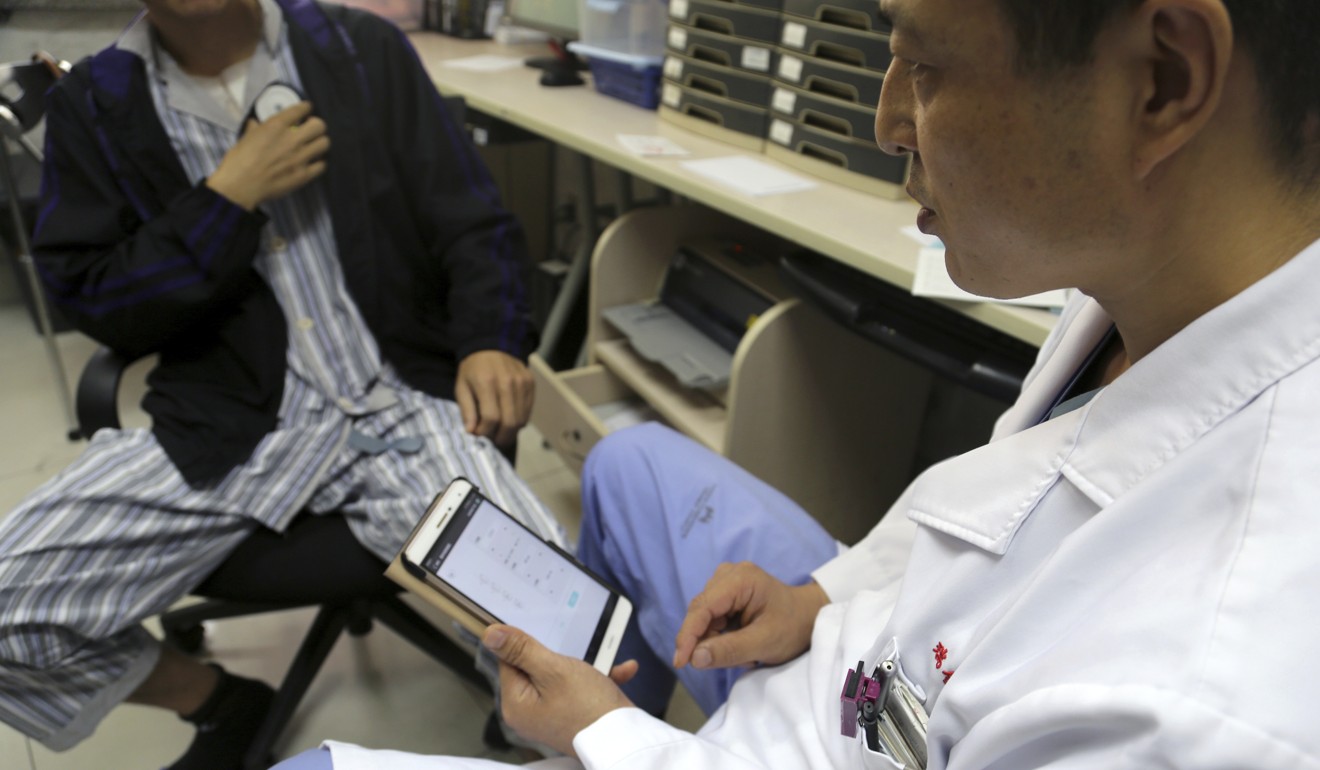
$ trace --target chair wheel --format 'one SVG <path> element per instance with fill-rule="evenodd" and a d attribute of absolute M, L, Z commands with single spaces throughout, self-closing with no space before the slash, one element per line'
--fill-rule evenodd
<path fill-rule="evenodd" d="M 205 642 L 205 629 L 200 623 L 182 627 L 164 627 L 164 640 L 186 654 L 194 654 L 201 651 Z"/>
<path fill-rule="evenodd" d="M 361 612 L 354 612 L 349 617 L 346 624 L 346 629 L 351 636 L 360 637 L 370 633 L 373 627 L 373 618 L 369 613 Z"/>

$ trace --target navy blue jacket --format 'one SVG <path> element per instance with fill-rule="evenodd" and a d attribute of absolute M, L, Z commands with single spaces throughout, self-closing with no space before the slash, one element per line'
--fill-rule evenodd
<path fill-rule="evenodd" d="M 37 266 L 56 300 L 79 330 L 126 355 L 160 354 L 143 403 L 159 442 L 186 479 L 195 486 L 216 478 L 246 460 L 263 436 L 276 425 L 286 370 L 287 325 L 273 293 L 253 267 L 265 215 L 241 209 L 203 185 L 191 185 L 155 111 L 139 56 L 111 47 L 77 65 L 50 93 L 47 117 L 47 159 L 34 245 Z M 327 124 L 331 143 L 324 184 L 345 282 L 384 355 L 410 386 L 434 396 L 452 398 L 457 361 L 477 350 L 496 349 L 525 359 L 535 342 L 524 285 L 527 262 L 523 233 L 498 199 L 494 183 L 461 128 L 454 123 L 411 46 L 397 28 L 371 14 L 308 0 L 279 0 L 289 26 L 290 43 L 308 99 Z"/>

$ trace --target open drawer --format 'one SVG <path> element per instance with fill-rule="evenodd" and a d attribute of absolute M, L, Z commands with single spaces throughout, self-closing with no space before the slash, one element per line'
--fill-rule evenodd
<path fill-rule="evenodd" d="M 595 364 L 563 372 L 556 372 L 539 355 L 532 355 L 529 362 L 535 381 L 535 397 L 531 421 L 551 446 L 575 472 L 580 472 L 586 456 L 593 446 L 616 425 L 633 424 L 654 414 L 629 386 L 602 365 Z"/>

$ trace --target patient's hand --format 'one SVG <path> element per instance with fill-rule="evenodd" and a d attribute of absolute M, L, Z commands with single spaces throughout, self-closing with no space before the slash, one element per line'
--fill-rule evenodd
<path fill-rule="evenodd" d="M 497 350 L 483 350 L 470 354 L 460 362 L 455 385 L 455 399 L 460 409 L 466 430 L 470 433 L 490 438 L 495 444 L 502 447 L 511 445 L 519 431 L 528 421 L 534 397 L 534 382 L 529 369 L 517 358 Z"/>
<path fill-rule="evenodd" d="M 803 586 L 788 586 L 751 563 L 722 564 L 701 593 L 693 599 L 677 635 L 673 664 L 676 669 L 689 664 L 701 669 L 784 663 L 809 649 L 816 614 L 830 601 L 822 588 L 813 581 Z"/>
<path fill-rule="evenodd" d="M 572 743 L 575 736 L 608 712 L 633 705 L 618 687 L 636 675 L 637 663 L 631 660 L 614 667 L 608 678 L 585 662 L 552 652 L 522 631 L 508 626 L 492 625 L 485 633 L 482 643 L 499 658 L 502 713 L 507 724 L 524 737 L 575 757 Z"/>
<path fill-rule="evenodd" d="M 206 184 L 218 193 L 250 212 L 264 202 L 282 197 L 320 176 L 326 169 L 325 156 L 330 146 L 324 121 L 312 114 L 312 105 L 305 101 L 289 107 L 262 123 L 249 119 L 243 134 L 224 156 L 216 170 L 208 177 Z"/>

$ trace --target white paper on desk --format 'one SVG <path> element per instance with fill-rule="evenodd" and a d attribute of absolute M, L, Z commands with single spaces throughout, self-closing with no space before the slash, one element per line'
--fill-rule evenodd
<path fill-rule="evenodd" d="M 684 168 L 748 194 L 758 196 L 794 192 L 814 188 L 817 184 L 807 179 L 784 171 L 757 159 L 744 156 L 685 161 L 681 164 Z"/>
<path fill-rule="evenodd" d="M 964 291 L 955 284 L 948 273 L 945 261 L 945 249 L 941 247 L 925 247 L 919 252 L 912 290 L 912 295 L 973 302 L 991 302 L 1015 305 L 1050 308 L 1060 308 L 1067 302 L 1067 290 L 1056 290 L 1014 299 L 1003 300 L 983 297 Z"/>
<path fill-rule="evenodd" d="M 516 68 L 522 66 L 522 58 L 486 54 L 448 60 L 441 62 L 441 66 L 480 72 L 496 72 Z"/>
<path fill-rule="evenodd" d="M 665 157 L 690 155 L 689 151 L 666 137 L 641 135 L 617 134 L 616 139 L 627 151 L 639 156 L 656 156 Z"/>

